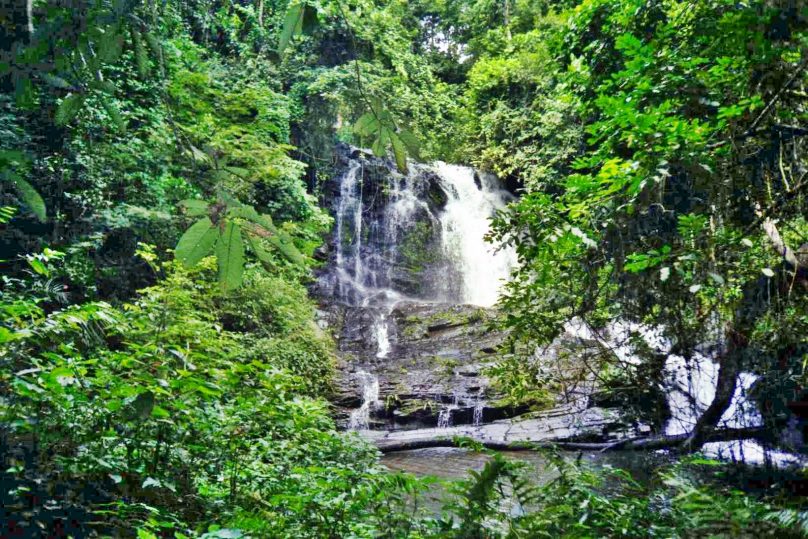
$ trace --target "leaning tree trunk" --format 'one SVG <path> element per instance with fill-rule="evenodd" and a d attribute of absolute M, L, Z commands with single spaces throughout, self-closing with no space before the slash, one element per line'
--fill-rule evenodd
<path fill-rule="evenodd" d="M 716 384 L 715 398 L 698 420 L 684 446 L 685 450 L 693 450 L 698 448 L 716 428 L 723 415 L 731 404 L 735 391 L 744 351 L 748 345 L 747 335 L 752 331 L 757 320 L 765 311 L 766 307 L 761 300 L 756 285 L 744 291 L 744 300 L 737 314 L 735 325 L 729 336 L 728 351 L 721 357 Z M 781 237 L 774 221 L 765 218 L 762 226 L 772 247 L 782 258 L 784 268 L 799 278 L 808 269 L 808 262 L 792 250 Z"/>
<path fill-rule="evenodd" d="M 733 333 L 727 353 L 721 358 L 716 383 L 715 395 L 712 402 L 699 418 L 690 436 L 684 444 L 686 450 L 694 450 L 701 446 L 716 428 L 723 415 L 730 405 L 736 389 L 738 377 L 740 370 L 740 356 L 739 351 L 744 345 L 739 341 L 743 340 L 740 335 Z"/>

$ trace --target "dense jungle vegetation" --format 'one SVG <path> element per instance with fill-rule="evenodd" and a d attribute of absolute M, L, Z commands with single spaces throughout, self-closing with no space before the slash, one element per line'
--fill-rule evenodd
<path fill-rule="evenodd" d="M 449 486 L 443 511 L 420 502 L 435 482 L 385 470 L 374 447 L 335 426 L 328 404 L 335 343 L 315 323 L 315 305 L 308 295 L 318 247 L 332 228 L 320 187 L 332 172 L 334 143 L 344 141 L 373 148 L 405 170 L 410 159 L 464 162 L 498 174 L 520 197 L 496 219 L 492 237 L 515 246 L 520 263 L 500 305 L 517 350 L 549 343 L 573 317 L 595 330 L 620 318 L 664 328 L 677 354 L 688 357 L 707 342 L 720 348 L 716 398 L 677 450 L 698 451 L 728 409 L 741 369 L 762 375 L 755 397 L 770 426 L 782 422 L 788 401 L 801 401 L 808 355 L 808 152 L 808 7 L 798 0 L 26 0 L 0 6 L 0 475 L 0 537 L 62 536 L 351 538 L 380 537 L 801 537 L 808 533 L 808 516 L 800 499 L 775 489 L 744 494 L 715 479 L 728 473 L 724 466 L 695 454 L 661 471 L 648 486 L 619 471 L 594 472 L 549 454 L 558 478 L 540 487 L 525 480 L 524 465 L 495 455 L 482 471 Z M 641 386 L 658 380 L 663 359 L 650 354 L 639 364 L 625 366 L 606 356 L 587 366 L 611 384 Z M 554 381 L 514 356 L 497 371 L 513 397 L 552 389 Z"/>

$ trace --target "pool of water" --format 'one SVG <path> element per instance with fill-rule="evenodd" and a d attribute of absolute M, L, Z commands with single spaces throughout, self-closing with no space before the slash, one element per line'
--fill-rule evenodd
<path fill-rule="evenodd" d="M 461 448 L 442 447 L 393 452 L 383 455 L 381 462 L 391 470 L 408 472 L 418 476 L 432 476 L 447 480 L 467 478 L 470 470 L 480 471 L 491 457 L 487 454 Z M 611 451 L 609 452 L 562 452 L 563 457 L 570 460 L 579 460 L 584 464 L 597 468 L 607 466 L 626 470 L 640 483 L 648 483 L 652 478 L 655 469 L 672 461 L 668 453 L 656 452 L 626 451 Z M 554 479 L 556 473 L 552 466 L 548 466 L 547 458 L 543 453 L 532 451 L 503 451 L 499 453 L 509 459 L 526 462 L 531 465 L 538 485 Z"/>

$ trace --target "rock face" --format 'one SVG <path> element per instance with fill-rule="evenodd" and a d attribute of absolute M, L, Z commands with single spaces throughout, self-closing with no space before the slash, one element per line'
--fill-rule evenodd
<path fill-rule="evenodd" d="M 396 429 L 435 426 L 441 421 L 443 426 L 488 422 L 513 415 L 517 410 L 496 404 L 500 398 L 484 371 L 500 355 L 505 334 L 490 327 L 494 313 L 490 310 L 472 306 L 411 303 L 405 302 L 393 308 L 388 319 L 389 352 L 385 358 L 376 358 L 378 345 L 373 334 L 374 313 L 365 308 L 337 307 L 338 315 L 331 315 L 331 321 L 341 320 L 342 325 L 339 331 L 340 360 L 334 401 L 339 411 L 338 417 L 346 422 L 352 411 L 361 406 L 367 379 L 362 373 L 373 372 L 379 384 L 378 401 L 371 411 L 369 424 L 375 428 Z"/>
<path fill-rule="evenodd" d="M 391 290 L 404 297 L 447 301 L 455 295 L 461 278 L 452 264 L 443 254 L 441 243 L 441 226 L 438 216 L 447 203 L 448 197 L 440 177 L 429 167 L 413 165 L 409 174 L 405 176 L 399 173 L 392 162 L 346 145 L 337 145 L 336 173 L 322 188 L 336 222 L 335 233 L 326 252 L 320 255 L 328 261 L 326 270 L 319 276 L 316 296 L 355 305 L 384 303 L 388 298 L 367 298 L 368 294 Z M 374 290 L 366 291 L 368 285 Z"/>
<path fill-rule="evenodd" d="M 391 161 L 375 157 L 362 150 L 340 144 L 337 148 L 336 172 L 323 188 L 335 220 L 335 231 L 327 245 L 316 254 L 325 263 L 313 292 L 321 304 L 321 326 L 331 331 L 339 344 L 339 365 L 334 401 L 338 419 L 347 426 L 395 429 L 487 422 L 516 413 L 496 403 L 499 399 L 484 371 L 498 356 L 505 334 L 490 328 L 493 311 L 464 304 L 464 271 L 462 245 L 448 240 L 466 231 L 446 216 L 450 201 L 464 203 L 469 196 L 469 214 L 482 217 L 482 225 L 504 198 L 494 179 L 473 175 L 471 169 L 455 168 L 448 174 L 440 168 L 413 164 L 408 174 L 402 176 Z M 484 230 L 477 228 L 469 232 L 482 237 Z"/>

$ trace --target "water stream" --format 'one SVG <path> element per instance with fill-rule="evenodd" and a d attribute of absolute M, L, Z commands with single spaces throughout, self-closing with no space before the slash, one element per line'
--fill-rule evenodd
<path fill-rule="evenodd" d="M 353 411 L 349 419 L 349 428 L 356 430 L 369 429 L 370 412 L 379 405 L 379 394 L 380 392 L 378 379 L 371 373 L 364 371 L 358 371 L 357 376 L 363 389 L 362 394 L 362 403 L 360 407 Z"/>

